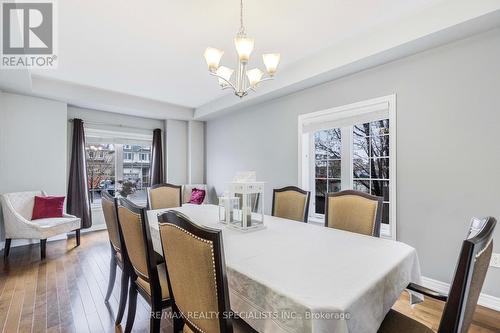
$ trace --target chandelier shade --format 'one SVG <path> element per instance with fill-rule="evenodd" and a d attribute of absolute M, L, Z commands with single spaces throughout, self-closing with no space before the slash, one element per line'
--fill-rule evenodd
<path fill-rule="evenodd" d="M 278 53 L 272 53 L 270 54 L 263 54 L 263 61 L 266 68 L 267 72 L 270 76 L 273 76 L 276 72 L 280 59 L 280 54 Z"/>
<path fill-rule="evenodd" d="M 220 61 L 224 52 L 215 48 L 209 47 L 205 50 L 204 55 L 205 59 L 207 63 L 209 70 L 212 72 L 216 71 L 219 66 Z"/>
<path fill-rule="evenodd" d="M 240 62 L 247 63 L 249 60 L 254 47 L 254 39 L 243 36 L 237 36 L 234 40 L 235 45 L 239 58 Z"/>
<path fill-rule="evenodd" d="M 249 70 L 246 73 L 247 76 L 251 87 L 255 87 L 261 80 L 264 74 L 260 69 L 256 68 Z"/>
<path fill-rule="evenodd" d="M 234 40 L 235 47 L 238 57 L 237 71 L 224 66 L 219 66 L 224 51 L 209 46 L 205 51 L 204 55 L 210 75 L 218 77 L 218 82 L 222 89 L 232 89 L 235 95 L 241 98 L 247 95 L 251 91 L 255 91 L 258 84 L 264 81 L 273 79 L 280 61 L 280 53 L 273 53 L 263 54 L 263 61 L 266 68 L 267 76 L 264 77 L 265 73 L 257 67 L 246 71 L 247 65 L 254 48 L 254 38 L 247 37 L 243 21 L 243 0 L 240 0 L 240 28 Z"/>
<path fill-rule="evenodd" d="M 218 75 L 219 79 L 219 84 L 223 87 L 228 86 L 232 75 L 234 71 L 234 70 L 224 66 L 221 66 L 217 69 L 216 74 Z"/>

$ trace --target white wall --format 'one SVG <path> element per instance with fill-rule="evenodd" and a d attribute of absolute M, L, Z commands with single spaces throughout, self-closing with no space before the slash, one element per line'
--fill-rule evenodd
<path fill-rule="evenodd" d="M 188 124 L 188 182 L 191 184 L 205 184 L 205 123 L 200 121 L 189 121 Z"/>
<path fill-rule="evenodd" d="M 175 184 L 186 184 L 188 181 L 188 122 L 180 120 L 166 120 L 166 140 L 167 144 L 166 153 L 166 178 L 167 182 Z"/>
<path fill-rule="evenodd" d="M 445 282 L 451 282 L 461 243 L 465 236 L 472 216 L 490 215 L 500 218 L 500 152 L 498 135 L 500 127 L 500 30 L 496 29 L 482 34 L 349 76 L 265 103 L 240 110 L 207 123 L 207 181 L 220 194 L 236 171 L 255 170 L 259 180 L 267 181 L 266 210 L 270 211 L 272 188 L 298 184 L 297 115 L 396 93 L 397 97 L 397 203 L 398 239 L 416 248 L 420 259 L 423 275 Z M 500 297 L 500 269 L 490 267 L 484 289 L 487 294 Z M 500 252 L 500 226 L 494 236 L 495 252 Z"/>
<path fill-rule="evenodd" d="M 66 104 L 49 100 L 7 93 L 0 93 L 0 193 L 35 190 L 43 189 L 50 194 L 57 195 L 66 195 L 67 188 L 66 183 L 67 163 L 66 159 L 67 145 L 67 127 Z M 3 221 L 1 225 L 0 238 L 3 242 Z"/>

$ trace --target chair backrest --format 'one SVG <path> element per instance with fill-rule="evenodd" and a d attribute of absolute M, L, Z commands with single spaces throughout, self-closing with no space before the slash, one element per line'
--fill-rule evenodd
<path fill-rule="evenodd" d="M 184 319 L 185 324 L 194 332 L 214 333 L 219 332 L 232 332 L 232 322 L 227 317 L 230 312 L 230 307 L 228 289 L 225 271 L 225 265 L 221 231 L 196 225 L 181 213 L 174 211 L 169 211 L 159 216 L 159 226 L 164 256 L 168 270 L 167 274 L 170 294 Z M 203 317 L 189 316 L 188 313 L 218 314 L 218 316 Z"/>
<path fill-rule="evenodd" d="M 326 198 L 325 213 L 325 226 L 348 231 L 378 237 L 380 236 L 380 227 L 382 216 L 383 202 L 383 198 L 367 194 L 359 191 L 348 190 L 332 193 L 328 193 Z"/>
<path fill-rule="evenodd" d="M 101 195 L 101 203 L 104 217 L 110 241 L 112 245 L 116 251 L 121 252 L 121 245 L 117 218 L 116 214 L 117 204 L 117 199 L 109 194 L 108 192 L 102 190 Z"/>
<path fill-rule="evenodd" d="M 306 191 L 294 186 L 288 186 L 283 188 L 273 190 L 272 215 L 279 217 L 303 222 L 307 222 L 308 216 L 310 196 L 310 192 Z"/>
<path fill-rule="evenodd" d="M 151 209 L 162 209 L 178 207 L 182 207 L 182 186 L 172 185 L 174 184 L 158 184 L 148 188 L 148 204 Z"/>
<path fill-rule="evenodd" d="M 46 193 L 43 191 L 27 191 L 25 192 L 21 192 L 7 193 L 3 194 L 4 200 L 8 201 L 12 206 L 14 210 L 18 213 L 24 218 L 29 221 L 32 219 L 32 215 L 34 204 L 34 196 L 46 196 Z"/>
<path fill-rule="evenodd" d="M 484 218 L 473 218 L 468 237 L 463 242 L 454 277 L 450 290 L 448 299 L 445 305 L 442 317 L 438 331 L 440 333 L 463 333 L 467 332 L 472 322 L 472 318 L 476 308 L 477 303 L 486 275 L 493 249 L 493 240 L 492 236 L 497 221 L 492 217 Z"/>
<path fill-rule="evenodd" d="M 125 253 L 125 261 L 128 261 L 138 278 L 139 278 L 150 284 L 151 294 L 157 295 L 161 295 L 161 291 L 158 276 L 158 272 L 151 238 L 150 229 L 146 213 L 146 208 L 138 206 L 126 199 L 120 197 L 118 209 L 118 220 L 123 241 L 122 246 L 122 253 Z"/>

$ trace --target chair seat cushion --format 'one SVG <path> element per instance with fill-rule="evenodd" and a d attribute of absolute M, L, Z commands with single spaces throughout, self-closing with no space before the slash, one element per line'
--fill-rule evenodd
<path fill-rule="evenodd" d="M 408 333 L 435 333 L 432 329 L 419 322 L 396 311 L 391 309 L 384 319 L 378 331 L 380 333 L 399 333 L 403 332 Z"/>
<path fill-rule="evenodd" d="M 162 295 L 162 299 L 164 300 L 170 298 L 169 293 L 167 280 L 166 275 L 166 267 L 164 263 L 157 266 L 160 284 Z M 150 296 L 151 296 L 150 288 L 148 282 L 140 277 L 138 277 L 136 281 L 137 285 L 142 289 Z"/>
<path fill-rule="evenodd" d="M 79 218 L 73 217 L 65 217 L 61 218 L 48 218 L 36 220 L 36 226 L 40 233 L 40 238 L 46 238 L 54 236 L 60 234 L 65 233 L 81 228 L 81 223 Z"/>

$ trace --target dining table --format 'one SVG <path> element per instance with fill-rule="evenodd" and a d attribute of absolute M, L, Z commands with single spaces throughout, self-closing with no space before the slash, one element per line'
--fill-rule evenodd
<path fill-rule="evenodd" d="M 263 229 L 247 232 L 233 229 L 219 222 L 217 205 L 195 205 L 187 204 L 173 209 L 184 214 L 195 224 L 221 230 L 223 243 L 231 309 L 258 332 L 337 333 L 368 333 L 377 331 L 385 316 L 410 282 L 421 283 L 421 276 L 419 262 L 416 250 L 407 244 L 390 239 L 378 238 L 326 227 L 319 224 L 301 222 L 265 215 Z M 147 214 L 154 251 L 162 254 L 162 249 L 157 217 L 169 209 L 149 210 Z"/>

